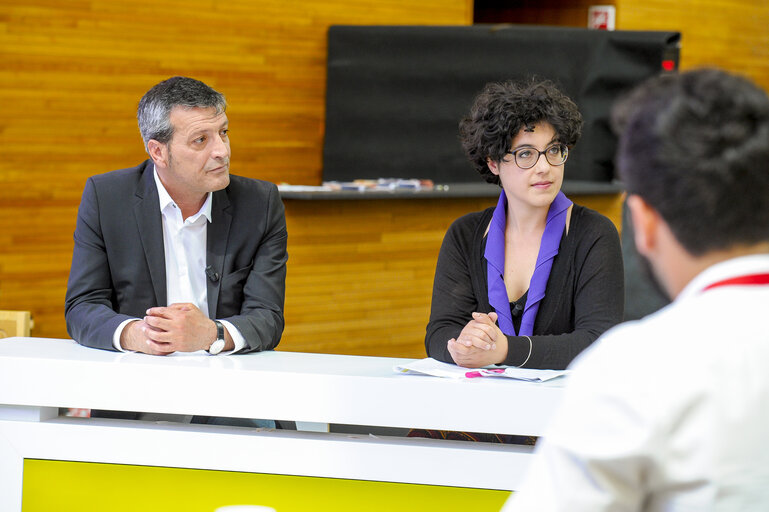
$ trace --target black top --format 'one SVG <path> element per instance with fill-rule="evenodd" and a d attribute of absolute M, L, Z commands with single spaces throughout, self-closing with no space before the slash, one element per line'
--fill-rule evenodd
<path fill-rule="evenodd" d="M 619 238 L 616 229 L 609 219 L 594 211 L 575 204 L 572 210 L 568 233 L 562 238 L 534 324 L 531 355 L 526 363 L 527 368 L 563 369 L 602 333 L 622 320 L 624 295 L 623 282 L 623 268 Z M 471 319 L 471 312 L 493 312 L 488 300 L 487 263 L 484 257 L 486 238 L 485 234 L 493 213 L 493 208 L 465 215 L 454 222 L 446 233 L 438 258 L 433 289 L 431 313 L 425 340 L 427 355 L 441 361 L 454 363 L 446 345 L 449 339 L 456 338 Z M 529 355 L 529 342 L 524 336 L 508 336 L 508 353 L 504 364 L 521 365 Z"/>
<path fill-rule="evenodd" d="M 510 302 L 510 307 L 512 322 L 516 332 L 520 332 L 520 326 L 522 322 L 523 315 L 526 305 L 528 293 L 528 289 L 520 298 L 515 301 Z"/>

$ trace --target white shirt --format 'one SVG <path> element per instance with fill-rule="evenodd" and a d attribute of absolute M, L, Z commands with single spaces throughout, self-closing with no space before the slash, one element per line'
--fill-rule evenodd
<path fill-rule="evenodd" d="M 178 303 L 191 303 L 196 305 L 204 314 L 208 313 L 207 293 L 206 256 L 207 228 L 212 219 L 211 215 L 212 195 L 210 191 L 200 211 L 184 220 L 181 211 L 167 192 L 155 170 L 153 175 L 157 187 L 162 221 L 166 276 L 167 305 Z M 245 340 L 236 327 L 229 322 L 222 321 L 235 342 L 235 349 L 231 352 L 221 352 L 225 354 L 236 352 L 245 346 Z M 133 320 L 127 320 L 120 324 L 113 337 L 113 345 L 119 350 L 123 351 L 119 341 L 123 328 Z"/>
<path fill-rule="evenodd" d="M 204 313 L 208 312 L 207 296 L 206 255 L 207 227 L 211 219 L 211 193 L 209 192 L 204 203 L 199 211 L 186 219 L 182 218 L 181 210 L 175 203 L 166 190 L 155 171 L 154 176 L 158 191 L 163 230 L 166 276 L 167 304 L 186 302 L 194 303 Z"/>
<path fill-rule="evenodd" d="M 764 511 L 769 510 L 769 285 L 722 286 L 703 291 L 707 285 L 735 276 L 769 272 L 769 254 L 738 258 L 712 266 L 692 280 L 671 305 L 641 320 L 614 327 L 574 361 L 562 404 L 545 437 L 538 443 L 534 460 L 520 492 L 514 494 L 502 510 L 509 511 Z"/>

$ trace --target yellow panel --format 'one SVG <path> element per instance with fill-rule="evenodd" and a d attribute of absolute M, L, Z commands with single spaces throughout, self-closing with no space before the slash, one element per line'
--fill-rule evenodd
<path fill-rule="evenodd" d="M 25 459 L 24 468 L 22 512 L 76 511 L 81 512 L 168 512 L 173 511 L 196 512 L 213 512 L 216 508 L 228 505 L 259 505 L 273 507 L 277 512 L 410 511 L 438 510 L 442 511 L 499 510 L 510 493 L 505 491 L 352 480 L 207 470 Z"/>

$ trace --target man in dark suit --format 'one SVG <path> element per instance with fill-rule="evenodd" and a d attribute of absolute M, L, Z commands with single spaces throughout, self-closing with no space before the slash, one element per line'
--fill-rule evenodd
<path fill-rule="evenodd" d="M 180 352 L 207 351 L 211 354 L 268 350 L 277 346 L 284 326 L 283 312 L 287 253 L 287 237 L 284 210 L 275 184 L 229 175 L 230 151 L 225 97 L 200 81 L 176 76 L 154 86 L 141 100 L 136 114 L 149 159 L 137 166 L 88 178 L 78 212 L 74 250 L 66 296 L 65 313 L 68 332 L 81 345 L 110 350 L 135 351 L 158 355 Z"/>

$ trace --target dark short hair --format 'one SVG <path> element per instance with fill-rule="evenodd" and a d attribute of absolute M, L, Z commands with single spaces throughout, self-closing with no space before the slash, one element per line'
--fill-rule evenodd
<path fill-rule="evenodd" d="M 679 74 L 665 74 L 646 81 L 613 108 L 612 122 L 620 137 L 617 156 L 617 166 L 628 193 L 638 195 L 660 214 L 684 248 L 692 255 L 699 256 L 710 251 L 769 240 L 769 99 L 763 90 L 744 78 L 714 69 L 702 69 Z"/>
<path fill-rule="evenodd" d="M 581 135 L 582 117 L 575 103 L 548 80 L 530 78 L 525 80 L 489 83 L 475 99 L 468 116 L 459 123 L 460 141 L 467 157 L 484 179 L 490 183 L 499 184 L 499 178 L 488 169 L 487 159 L 498 162 L 510 151 L 512 139 L 522 130 L 545 120 L 554 128 L 558 141 L 572 148 Z"/>
<path fill-rule="evenodd" d="M 159 83 L 152 87 L 140 100 L 137 111 L 137 119 L 146 150 L 148 141 L 153 139 L 163 143 L 168 143 L 173 135 L 173 126 L 170 121 L 170 114 L 173 108 L 179 106 L 185 108 L 215 108 L 218 115 L 226 110 L 226 101 L 224 96 L 201 81 L 186 77 L 176 76 Z"/>

